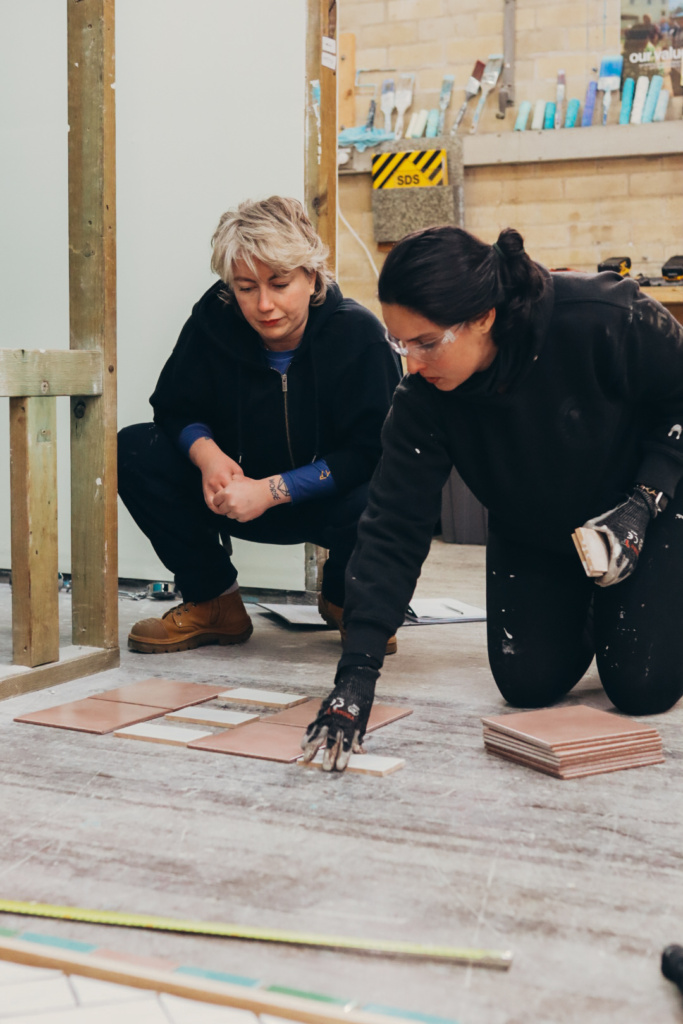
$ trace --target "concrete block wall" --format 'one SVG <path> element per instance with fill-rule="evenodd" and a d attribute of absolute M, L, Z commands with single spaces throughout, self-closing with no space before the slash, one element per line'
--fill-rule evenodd
<path fill-rule="evenodd" d="M 683 249 L 683 155 L 671 155 L 474 167 L 465 169 L 465 227 L 492 242 L 502 226 L 515 225 L 525 237 L 529 254 L 549 266 L 569 266 L 591 273 L 606 255 L 631 255 L 635 272 L 657 273 L 665 259 Z M 356 64 L 361 84 L 376 82 L 404 71 L 416 74 L 413 109 L 437 107 L 443 74 L 455 75 L 453 97 L 446 121 L 447 132 L 464 94 L 464 87 L 476 59 L 486 60 L 489 53 L 502 51 L 504 0 L 491 0 L 483 7 L 480 0 L 340 0 L 340 30 L 356 36 Z M 618 53 L 621 0 L 516 0 L 516 100 L 554 99 L 557 70 L 563 67 L 567 76 L 567 97 L 583 98 L 592 72 L 605 54 Z M 364 251 L 342 222 L 339 227 L 339 276 L 343 291 L 376 310 L 375 278 Z M 370 251 L 378 268 L 384 257 L 373 240 L 369 174 L 340 177 L 339 202 L 342 213 Z M 504 120 L 496 119 L 497 91 L 491 94 L 480 123 L 479 133 L 512 131 L 516 107 L 509 110 Z M 357 123 L 363 123 L 367 112 L 369 93 L 357 93 Z M 673 98 L 668 117 L 680 121 L 683 97 Z M 474 100 L 460 130 L 467 133 L 474 105 Z M 612 101 L 609 121 L 617 120 L 619 103 Z"/>

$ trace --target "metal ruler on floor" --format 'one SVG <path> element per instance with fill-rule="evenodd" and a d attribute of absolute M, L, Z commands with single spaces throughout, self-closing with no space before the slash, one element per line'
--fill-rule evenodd
<path fill-rule="evenodd" d="M 512 962 L 512 953 L 508 951 L 431 946 L 388 940 L 319 935 L 249 927 L 240 925 L 197 921 L 48 904 L 0 899 L 0 912 L 19 915 L 132 928 L 220 937 L 249 941 L 264 942 L 398 958 L 453 963 L 507 970 Z"/>

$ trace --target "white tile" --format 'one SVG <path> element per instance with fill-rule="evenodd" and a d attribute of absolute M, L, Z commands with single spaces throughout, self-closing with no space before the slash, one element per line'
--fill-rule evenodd
<path fill-rule="evenodd" d="M 235 702 L 243 704 L 252 704 L 267 707 L 288 708 L 304 702 L 310 698 L 300 695 L 245 687 L 241 687 L 219 693 L 216 699 Z"/>
<path fill-rule="evenodd" d="M 0 962 L 0 988 L 4 985 L 27 981 L 37 981 L 52 978 L 60 977 L 62 972 L 60 971 L 47 968 L 40 968 L 22 964 L 18 964 L 6 961 Z M 2 1005 L 2 1000 L 0 997 L 0 1009 Z"/>
<path fill-rule="evenodd" d="M 3 988 L 0 1004 L 0 1020 L 20 1014 L 33 1014 L 39 1012 L 76 1006 L 76 1002 L 67 979 L 63 974 L 53 978 L 26 981 L 9 985 Z"/>
<path fill-rule="evenodd" d="M 400 758 L 368 754 L 351 754 L 346 770 L 347 772 L 378 776 L 388 775 L 404 766 L 406 762 Z M 314 759 L 308 763 L 300 762 L 306 767 L 321 768 L 324 754 L 324 750 L 319 750 Z"/>
<path fill-rule="evenodd" d="M 249 1011 L 240 1009 L 199 1002 L 166 994 L 160 994 L 159 999 L 173 1024 L 258 1024 L 258 1017 Z M 279 1020 L 277 1024 L 283 1024 L 283 1020 Z"/>
<path fill-rule="evenodd" d="M 168 1018 L 155 996 L 152 1000 L 143 1000 L 127 1003 L 124 1011 L 119 1003 L 94 1007 L 77 1007 L 72 1009 L 43 1013 L 6 1017 L 0 1017 L 2 1024 L 169 1024 Z"/>
<path fill-rule="evenodd" d="M 82 1006 L 101 1004 L 112 1004 L 118 1002 L 128 1002 L 132 1000 L 155 999 L 157 994 L 150 990 L 143 990 L 129 986 L 112 983 L 76 975 L 70 975 L 70 981 L 78 1002 Z"/>
<path fill-rule="evenodd" d="M 173 722 L 184 722 L 210 726 L 219 726 L 225 728 L 231 728 L 249 722 L 258 720 L 260 715 L 236 712 L 218 708 L 203 707 L 201 705 L 169 713 L 164 717 Z"/>
<path fill-rule="evenodd" d="M 212 734 L 205 730 L 201 730 L 151 723 L 142 723 L 130 726 L 115 731 L 114 735 L 118 737 L 150 742 L 181 746 L 186 746 L 191 742 L 201 739 Z"/>

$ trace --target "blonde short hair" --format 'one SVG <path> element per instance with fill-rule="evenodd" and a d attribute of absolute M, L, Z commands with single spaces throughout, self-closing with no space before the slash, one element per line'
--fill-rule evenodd
<path fill-rule="evenodd" d="M 260 261 L 278 273 L 287 274 L 298 268 L 315 275 L 315 288 L 311 301 L 314 306 L 324 303 L 329 282 L 333 279 L 326 266 L 328 250 L 314 229 L 301 203 L 296 199 L 273 196 L 264 201 L 244 201 L 234 210 L 229 210 L 222 215 L 212 239 L 211 268 L 228 287 L 227 299 L 231 302 L 234 264 L 242 259 L 252 271 L 256 271 L 255 260 Z"/>

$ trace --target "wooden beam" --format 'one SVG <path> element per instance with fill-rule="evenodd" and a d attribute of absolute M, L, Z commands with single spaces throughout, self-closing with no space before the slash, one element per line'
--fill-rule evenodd
<path fill-rule="evenodd" d="M 102 353 L 97 351 L 44 350 L 0 349 L 0 395 L 6 397 L 72 395 L 98 395 L 102 393 Z"/>
<path fill-rule="evenodd" d="M 4 665 L 0 666 L 0 700 L 50 687 L 79 678 L 117 667 L 121 661 L 119 649 L 86 648 L 73 646 L 60 648 L 57 661 L 33 668 Z"/>
<path fill-rule="evenodd" d="M 72 398 L 71 439 L 71 470 L 73 642 L 90 646 L 112 648 L 118 645 L 117 603 L 116 404 L 116 283 L 114 71 L 114 0 L 67 0 L 69 147 L 69 237 L 70 349 L 95 349 L 102 353 L 104 374 L 102 397 Z"/>
<path fill-rule="evenodd" d="M 37 945 L 20 939 L 2 938 L 0 942 L 0 961 L 4 961 L 59 970 L 67 974 L 83 976 L 137 988 L 160 992 L 215 1005 L 236 1007 L 258 1014 L 267 1014 L 308 1024 L 409 1024 L 405 1019 L 337 1006 L 309 999 L 270 992 L 238 985 L 195 978 L 169 971 L 155 970 L 133 964 L 120 965 L 92 954 L 85 955 Z"/>
<path fill-rule="evenodd" d="M 330 250 L 329 267 L 336 276 L 337 194 L 337 9 L 336 0 L 308 0 L 307 27 L 305 193 L 308 212 L 319 234 Z"/>
<path fill-rule="evenodd" d="M 354 33 L 342 33 L 339 37 L 338 112 L 339 129 L 355 127 L 356 122 L 356 98 L 355 87 L 356 65 L 356 38 Z"/>
<path fill-rule="evenodd" d="M 56 405 L 56 398 L 10 398 L 10 453 L 12 600 L 13 661 L 16 665 L 35 666 L 55 661 L 59 656 Z"/>
<path fill-rule="evenodd" d="M 306 93 L 305 123 L 304 188 L 307 212 L 315 228 L 329 250 L 328 266 L 335 277 L 337 269 L 337 51 L 337 0 L 307 0 Z M 327 556 L 326 550 L 306 542 L 305 549 L 305 589 L 312 592 L 321 590 L 322 566 Z"/>

